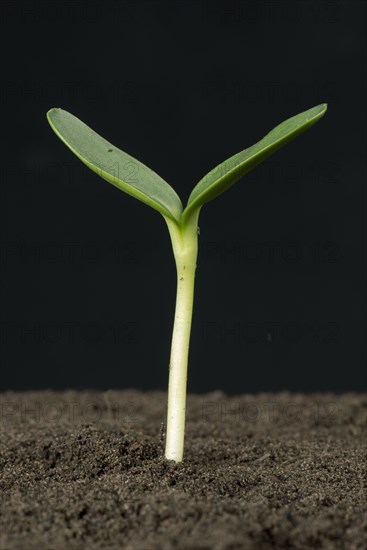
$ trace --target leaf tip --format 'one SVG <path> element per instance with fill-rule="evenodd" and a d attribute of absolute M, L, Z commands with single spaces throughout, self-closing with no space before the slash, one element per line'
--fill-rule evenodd
<path fill-rule="evenodd" d="M 49 122 L 51 121 L 53 116 L 56 114 L 61 112 L 62 110 L 63 109 L 59 107 L 56 107 L 49 109 L 46 114 L 47 118 Z"/>
<path fill-rule="evenodd" d="M 327 112 L 328 107 L 328 103 L 323 103 L 318 106 L 320 110 L 320 113 L 325 114 L 326 110 Z"/>

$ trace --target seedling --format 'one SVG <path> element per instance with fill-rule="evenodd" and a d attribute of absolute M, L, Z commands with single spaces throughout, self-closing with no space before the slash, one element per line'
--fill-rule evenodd
<path fill-rule="evenodd" d="M 327 104 L 321 104 L 286 120 L 277 126 L 260 141 L 254 145 L 236 154 L 217 166 L 202 178 L 192 190 L 185 208 L 173 188 L 156 173 L 134 158 L 116 147 L 100 136 L 80 120 L 68 112 L 58 108 L 51 109 L 47 114 L 48 121 L 57 135 L 82 162 L 105 180 L 159 212 L 166 222 L 171 239 L 177 271 L 177 293 L 169 372 L 168 402 L 165 458 L 178 462 L 182 461 L 184 445 L 188 356 L 193 307 L 194 285 L 198 247 L 198 221 L 201 208 L 204 204 L 218 196 L 273 153 L 317 122 L 326 112 Z"/>

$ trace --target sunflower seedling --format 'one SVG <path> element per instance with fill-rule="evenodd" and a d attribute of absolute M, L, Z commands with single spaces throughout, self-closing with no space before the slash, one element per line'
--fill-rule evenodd
<path fill-rule="evenodd" d="M 236 154 L 217 166 L 202 178 L 192 190 L 185 208 L 173 188 L 156 173 L 134 158 L 116 147 L 100 136 L 80 120 L 68 112 L 59 108 L 53 108 L 47 114 L 48 121 L 57 135 L 76 156 L 94 172 L 121 190 L 150 206 L 162 215 L 167 225 L 171 240 L 177 271 L 177 293 L 169 370 L 168 401 L 165 458 L 178 462 L 182 461 L 184 445 L 188 356 L 193 307 L 194 285 L 198 248 L 198 224 L 199 214 L 202 206 L 222 193 L 277 150 L 312 126 L 326 113 L 327 105 L 321 104 L 288 119 L 277 126 L 256 144 Z"/>

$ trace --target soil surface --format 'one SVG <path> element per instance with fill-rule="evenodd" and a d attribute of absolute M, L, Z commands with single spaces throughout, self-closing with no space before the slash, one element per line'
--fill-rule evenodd
<path fill-rule="evenodd" d="M 367 489 L 366 485 L 367 439 L 367 395 L 299 394 L 288 393 L 227 396 L 221 392 L 188 396 L 187 419 L 184 462 L 177 464 L 164 458 L 164 428 L 166 409 L 166 394 L 162 392 L 116 391 L 101 392 L 91 391 L 42 391 L 21 393 L 8 392 L 1 394 L 1 550 L 136 549 L 264 550 L 273 548 L 366 550 L 367 546 Z"/>

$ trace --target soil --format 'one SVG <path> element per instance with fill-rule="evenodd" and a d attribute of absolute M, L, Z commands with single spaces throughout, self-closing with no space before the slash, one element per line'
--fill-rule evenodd
<path fill-rule="evenodd" d="M 20 393 L 6 392 L 1 394 L 1 535 L 0 550 L 131 549 L 265 550 L 273 548 L 366 550 L 367 544 L 367 488 L 366 484 L 367 430 L 367 394 L 295 394 L 287 393 L 228 396 L 220 392 L 188 396 L 186 435 L 184 462 L 177 464 L 164 458 L 164 428 L 166 409 L 166 394 L 162 392 L 116 391 L 70 391 L 63 392 L 45 391 Z"/>

